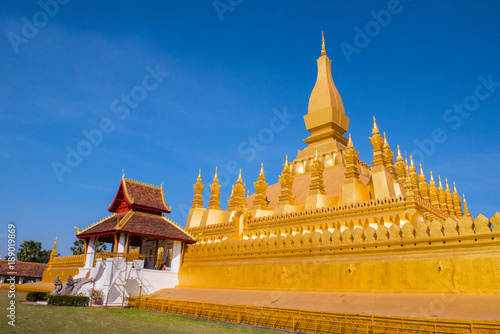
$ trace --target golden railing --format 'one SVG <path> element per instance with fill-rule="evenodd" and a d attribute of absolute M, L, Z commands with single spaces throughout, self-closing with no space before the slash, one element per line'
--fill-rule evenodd
<path fill-rule="evenodd" d="M 15 285 L 15 289 L 16 293 L 19 292 L 41 291 L 49 292 L 53 290 L 54 286 L 53 285 L 49 286 L 45 286 L 37 283 L 42 283 L 40 282 L 34 282 L 36 283 L 17 284 Z M 0 289 L 5 290 L 9 290 L 10 288 L 10 284 L 6 283 L 1 283 Z"/>
<path fill-rule="evenodd" d="M 222 303 L 167 298 L 135 297 L 129 297 L 128 302 L 129 307 L 216 320 L 240 324 L 245 324 L 305 333 L 364 333 L 376 334 L 380 333 L 389 334 L 493 334 L 500 333 L 500 322 L 445 320 L 436 320 L 398 317 L 374 316 L 323 312 L 306 311 L 295 309 L 278 308 Z"/>
<path fill-rule="evenodd" d="M 48 268 L 70 267 L 73 267 L 78 268 L 83 266 L 85 262 L 85 257 L 84 253 L 79 255 L 63 256 L 51 258 L 49 263 L 48 264 Z"/>

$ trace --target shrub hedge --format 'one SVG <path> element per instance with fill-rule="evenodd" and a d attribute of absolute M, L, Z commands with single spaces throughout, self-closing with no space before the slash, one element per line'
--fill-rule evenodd
<path fill-rule="evenodd" d="M 49 292 L 37 291 L 31 291 L 27 293 L 26 300 L 29 301 L 33 302 L 40 301 L 46 301 L 50 295 L 50 293 Z"/>
<path fill-rule="evenodd" d="M 89 297 L 87 296 L 83 296 L 63 295 L 53 295 L 48 298 L 48 304 L 50 305 L 63 306 L 88 306 L 89 302 Z"/>

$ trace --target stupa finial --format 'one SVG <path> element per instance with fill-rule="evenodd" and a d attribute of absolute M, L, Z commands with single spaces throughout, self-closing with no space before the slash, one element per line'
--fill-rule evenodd
<path fill-rule="evenodd" d="M 326 55 L 325 43 L 324 34 L 322 30 L 322 48 L 321 53 L 322 57 L 324 55 Z"/>

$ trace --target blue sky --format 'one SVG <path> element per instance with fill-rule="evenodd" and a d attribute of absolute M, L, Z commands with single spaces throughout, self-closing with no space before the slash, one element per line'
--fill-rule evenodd
<path fill-rule="evenodd" d="M 459 194 L 465 193 L 471 213 L 490 217 L 499 210 L 500 116 L 500 46 L 499 3 L 495 1 L 368 1 L 344 2 L 322 1 L 140 1 L 61 1 L 42 0 L 46 9 L 35 1 L 4 1 L 0 6 L 0 155 L 1 209 L 0 255 L 5 256 L 8 222 L 16 222 L 18 244 L 25 240 L 41 241 L 44 249 L 50 249 L 57 235 L 59 252 L 66 256 L 75 237 L 74 225 L 81 229 L 108 215 L 107 209 L 115 194 L 124 168 L 127 177 L 164 187 L 167 204 L 172 206 L 171 219 L 184 226 L 192 199 L 194 182 L 201 167 L 207 197 L 216 165 L 229 180 L 222 189 L 221 201 L 224 209 L 239 168 L 250 191 L 263 161 L 268 183 L 276 183 L 286 154 L 293 159 L 308 135 L 301 117 L 307 113 L 308 98 L 316 80 L 316 63 L 321 47 L 321 30 L 325 32 L 327 53 L 332 61 L 333 79 L 342 97 L 355 146 L 364 162 L 372 162 L 370 142 L 372 116 L 376 116 L 379 129 L 386 131 L 390 145 L 419 156 L 428 178 L 430 170 L 457 183 Z M 285 110 L 291 116 L 270 135 L 270 121 Z M 105 129 L 90 148 L 81 144 L 92 131 L 101 127 Z M 69 167 L 66 160 L 68 148 L 87 153 Z M 249 137 L 259 138 L 259 150 L 251 149 Z M 56 175 L 53 164 L 69 168 Z M 160 82 L 156 83 L 150 73 L 157 71 Z M 452 108 L 465 104 L 461 115 Z M 126 102 L 126 96 L 135 96 L 138 100 Z"/>

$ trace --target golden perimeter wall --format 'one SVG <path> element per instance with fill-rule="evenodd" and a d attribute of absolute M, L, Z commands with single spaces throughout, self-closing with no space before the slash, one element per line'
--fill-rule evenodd
<path fill-rule="evenodd" d="M 55 278 L 59 275 L 62 282 L 65 283 L 67 278 L 69 275 L 76 276 L 79 272 L 79 268 L 83 267 L 85 263 L 85 254 L 76 255 L 61 257 L 53 257 L 48 264 L 47 269 L 43 272 L 42 282 L 53 283 Z"/>
<path fill-rule="evenodd" d="M 458 222 L 450 218 L 443 222 L 435 221 L 428 223 L 413 217 L 401 227 L 395 224 L 389 226 L 379 225 L 376 229 L 370 226 L 338 229 L 339 225 L 349 226 L 349 224 L 331 224 L 311 225 L 295 228 L 243 235 L 243 239 L 204 238 L 194 245 L 188 246 L 179 275 L 179 287 L 193 288 L 283 290 L 356 292 L 375 293 L 449 293 L 472 294 L 500 294 L 500 214 L 496 213 L 490 220 L 480 214 L 474 221 L 466 217 L 461 218 Z"/>

